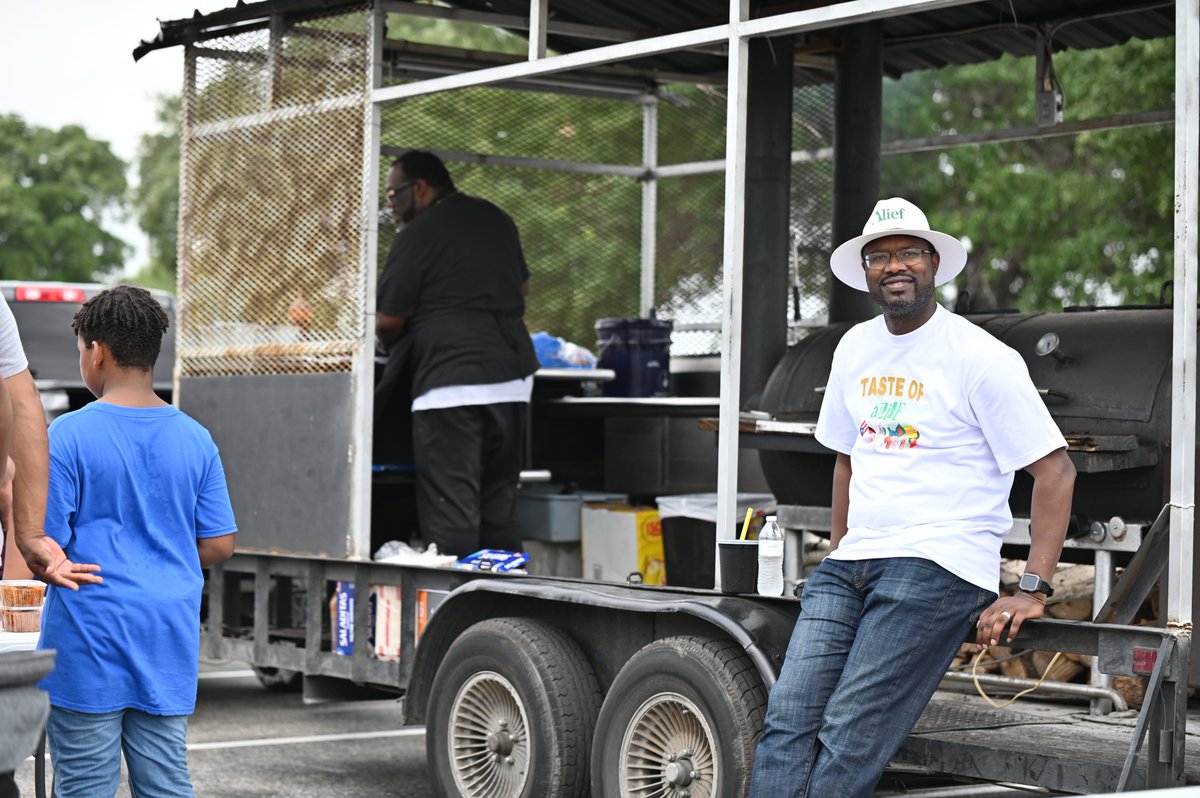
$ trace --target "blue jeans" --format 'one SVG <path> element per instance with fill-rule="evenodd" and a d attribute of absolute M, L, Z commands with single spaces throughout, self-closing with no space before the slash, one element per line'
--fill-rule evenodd
<path fill-rule="evenodd" d="M 47 735 L 54 772 L 54 787 L 56 798 L 112 798 L 118 789 L 123 751 L 128 770 L 130 791 L 133 798 L 192 798 L 194 794 L 186 762 L 187 715 L 152 715 L 132 708 L 104 713 L 81 713 L 52 705 L 47 727 Z"/>
<path fill-rule="evenodd" d="M 856 798 L 870 796 L 888 763 L 922 713 L 957 650 L 995 594 L 964 581 L 927 559 L 896 558 L 854 561 L 824 560 L 804 587 L 801 610 L 779 678 L 770 693 L 764 732 L 758 744 L 750 796 L 754 798 Z"/>

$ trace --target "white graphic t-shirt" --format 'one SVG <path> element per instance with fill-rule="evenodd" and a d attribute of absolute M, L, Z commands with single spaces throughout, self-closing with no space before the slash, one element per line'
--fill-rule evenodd
<path fill-rule="evenodd" d="M 998 590 L 1000 542 L 1013 524 L 1008 503 L 1014 472 L 1067 445 L 1040 398 L 1019 355 L 984 330 L 938 306 L 932 318 L 914 332 L 899 336 L 889 333 L 881 316 L 848 330 L 836 349 L 815 437 L 828 448 L 852 457 L 847 533 L 831 557 L 844 560 L 921 556 L 985 590 Z"/>

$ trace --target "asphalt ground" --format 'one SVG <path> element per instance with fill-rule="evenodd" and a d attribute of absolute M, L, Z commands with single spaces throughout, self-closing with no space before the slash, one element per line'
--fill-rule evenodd
<path fill-rule="evenodd" d="M 318 798 L 392 798 L 431 798 L 434 794 L 426 774 L 424 728 L 402 727 L 400 704 L 395 699 L 303 705 L 300 694 L 266 691 L 245 664 L 202 664 L 196 712 L 189 725 L 189 765 L 198 798 Z M 30 758 L 16 772 L 22 798 L 34 798 L 34 764 Z M 130 798 L 124 772 L 117 797 Z"/>

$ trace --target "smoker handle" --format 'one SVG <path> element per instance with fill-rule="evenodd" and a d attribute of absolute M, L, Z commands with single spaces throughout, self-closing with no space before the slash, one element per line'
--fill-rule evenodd
<path fill-rule="evenodd" d="M 1044 401 L 1048 401 L 1052 399 L 1060 403 L 1066 403 L 1070 401 L 1069 395 L 1052 389 L 1042 388 L 1038 388 L 1037 391 Z"/>

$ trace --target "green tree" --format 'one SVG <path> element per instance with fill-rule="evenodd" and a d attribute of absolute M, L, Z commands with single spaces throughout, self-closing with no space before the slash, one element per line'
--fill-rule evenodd
<path fill-rule="evenodd" d="M 907 196 L 927 211 L 935 225 L 971 240 L 970 270 L 956 284 L 970 291 L 975 308 L 1017 307 L 1026 310 L 1054 310 L 1069 305 L 1157 302 L 1162 285 L 1172 274 L 1173 127 L 1161 125 L 892 156 L 884 159 L 882 194 Z M 1031 127 L 1034 123 L 1034 59 L 1005 57 L 994 62 L 911 74 L 885 87 L 885 141 L 996 129 Z M 1114 48 L 1056 53 L 1053 61 L 1064 88 L 1067 120 L 1172 108 L 1174 74 L 1173 39 L 1135 40 Z"/>
<path fill-rule="evenodd" d="M 45 279 L 71 281 L 89 281 L 103 279 L 122 266 L 130 247 L 103 227 L 105 220 L 122 212 L 126 188 L 125 163 L 111 151 L 107 143 L 90 138 L 82 127 L 69 125 L 57 130 L 29 125 L 16 115 L 0 115 L 0 277 L 7 279 Z"/>
<path fill-rule="evenodd" d="M 171 290 L 175 289 L 176 257 L 178 223 L 180 138 L 180 97 L 171 95 L 160 95 L 157 99 L 156 116 L 159 130 L 141 136 L 137 154 L 138 184 L 132 195 L 138 225 L 149 238 L 149 264 L 131 280 L 140 285 Z"/>

